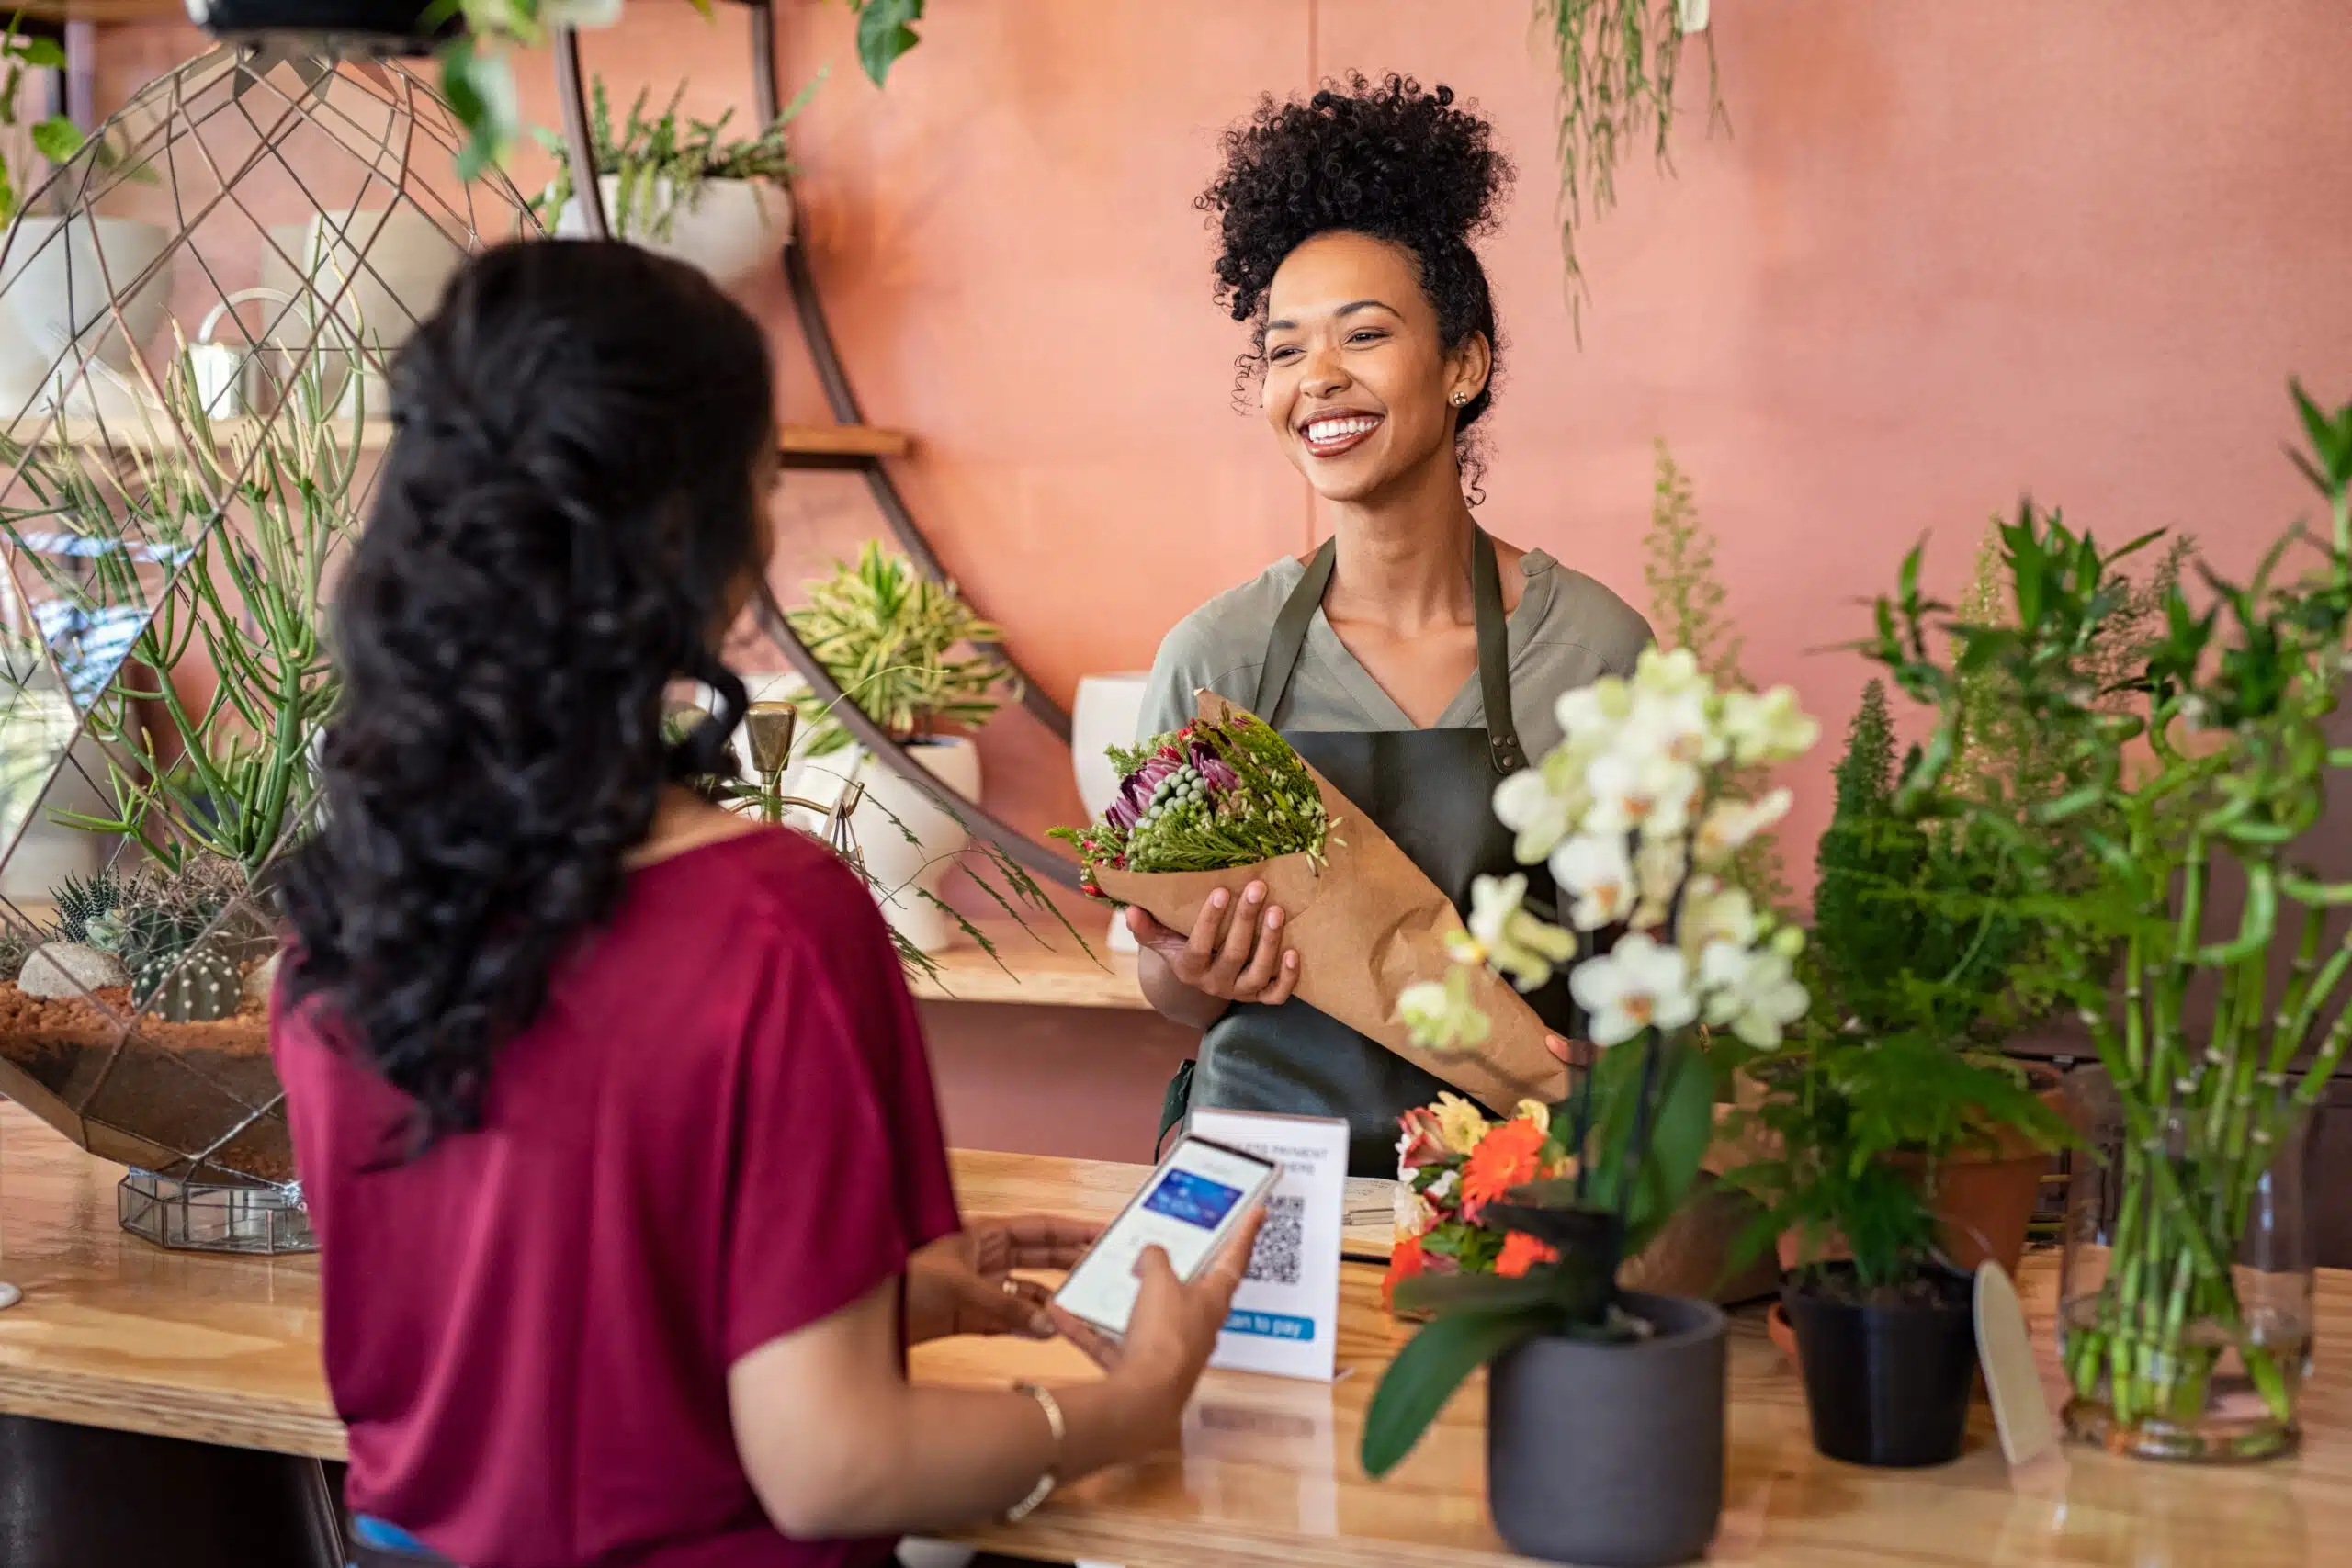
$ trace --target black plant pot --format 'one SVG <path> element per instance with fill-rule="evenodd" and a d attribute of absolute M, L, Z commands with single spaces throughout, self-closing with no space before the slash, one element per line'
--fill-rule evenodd
<path fill-rule="evenodd" d="M 1549 1337 L 1526 1342 L 1494 1362 L 1488 1382 L 1488 1495 L 1497 1529 L 1514 1551 L 1525 1555 L 1598 1568 L 1658 1568 L 1699 1557 L 1714 1535 L 1723 1506 L 1726 1391 L 1725 1319 L 1713 1305 L 1695 1300 L 1624 1292 L 1620 1303 L 1657 1330 L 1650 1339 L 1613 1344 Z"/>
<path fill-rule="evenodd" d="M 1935 1301 L 1862 1306 L 1790 1280 L 1782 1288 L 1782 1303 L 1794 1329 L 1815 1447 L 1827 1457 L 1860 1465 L 1915 1468 L 1949 1462 L 1961 1454 L 1977 1363 L 1970 1277 L 1949 1269 L 1931 1274 Z M 1831 1272 L 1850 1280 L 1850 1266 L 1832 1266 Z"/>
<path fill-rule="evenodd" d="M 438 37 L 455 31 L 457 23 L 445 24 L 437 32 L 420 24 L 432 0 L 186 0 L 190 19 L 214 37 L 243 41 L 283 37 L 308 41 L 322 38 L 390 54 L 430 53 Z"/>

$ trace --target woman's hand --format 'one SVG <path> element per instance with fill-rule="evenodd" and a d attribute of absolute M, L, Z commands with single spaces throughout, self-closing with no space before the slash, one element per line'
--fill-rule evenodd
<path fill-rule="evenodd" d="M 1179 1280 L 1162 1248 L 1146 1247 L 1136 1266 L 1141 1287 L 1124 1339 L 1114 1339 L 1057 1306 L 1048 1309 L 1061 1334 L 1111 1373 L 1109 1382 L 1144 1426 L 1136 1432 L 1138 1452 L 1151 1452 L 1178 1439 L 1182 1409 L 1206 1364 L 1230 1313 L 1232 1299 L 1248 1268 L 1264 1216 L 1262 1202 L 1241 1222 L 1211 1265 L 1190 1285 Z"/>
<path fill-rule="evenodd" d="M 905 1314 L 910 1344 L 957 1335 L 1018 1334 L 1035 1338 L 1053 1337 L 1057 1326 L 1046 1309 L 1052 1292 L 1038 1281 L 1014 1278 L 1013 1269 L 1066 1270 L 1074 1266 L 1100 1234 L 1099 1224 L 1081 1220 L 1035 1215 L 1008 1218 L 970 1218 L 965 1229 L 917 1251 L 909 1262 Z"/>
<path fill-rule="evenodd" d="M 1284 910 L 1267 903 L 1265 884 L 1252 880 L 1237 902 L 1224 888 L 1213 891 L 1188 935 L 1165 927 L 1141 908 L 1130 908 L 1126 919 L 1140 946 L 1156 959 L 1167 980 L 1216 1005 L 1212 1008 L 1188 1006 L 1182 997 L 1162 998 L 1147 976 L 1147 992 L 1157 1009 L 1173 1019 L 1204 1027 L 1229 1002 L 1278 1005 L 1291 997 L 1298 977 L 1299 955 L 1283 944 Z"/>

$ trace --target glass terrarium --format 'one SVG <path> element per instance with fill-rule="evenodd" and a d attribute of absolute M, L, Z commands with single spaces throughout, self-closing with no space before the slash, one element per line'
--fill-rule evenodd
<path fill-rule="evenodd" d="M 339 558 L 363 517 L 387 440 L 385 365 L 468 253 L 537 227 L 511 185 L 456 177 L 461 130 L 428 88 L 398 64 L 220 49 L 149 84 L 34 197 L 0 243 L 0 547 L 10 570 L 0 604 L 0 1089 L 90 1151 L 132 1168 L 119 1204 L 125 1225 L 164 1245 L 252 1252 L 309 1246 L 265 1022 L 278 943 L 272 872 L 313 810 L 315 740 L 336 695 L 322 621 Z"/>

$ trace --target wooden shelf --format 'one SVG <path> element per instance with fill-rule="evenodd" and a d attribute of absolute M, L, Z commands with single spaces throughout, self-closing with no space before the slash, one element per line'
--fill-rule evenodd
<path fill-rule="evenodd" d="M 1080 950 L 1068 932 L 1041 920 L 1034 937 L 1010 922 L 978 922 L 997 949 L 997 960 L 975 945 L 962 945 L 934 956 L 940 970 L 935 979 L 909 975 L 912 993 L 922 999 L 1023 1005 L 1148 1010 L 1137 982 L 1135 957 L 1108 952 L 1106 924 L 1080 922 L 1092 956 Z"/>

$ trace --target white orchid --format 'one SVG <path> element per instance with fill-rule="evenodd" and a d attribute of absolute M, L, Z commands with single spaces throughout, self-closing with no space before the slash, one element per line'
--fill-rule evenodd
<path fill-rule="evenodd" d="M 1676 897 L 1690 869 L 1683 839 L 1673 837 L 1645 839 L 1633 860 L 1639 898 L 1628 923 L 1636 931 L 1653 931 L 1665 923 L 1673 912 Z"/>
<path fill-rule="evenodd" d="M 1474 881 L 1469 931 L 1495 968 L 1511 978 L 1521 991 L 1534 990 L 1548 983 L 1556 965 L 1573 956 L 1577 943 L 1574 933 L 1539 919 L 1522 908 L 1529 880 L 1523 873 L 1505 877 L 1480 876 Z"/>
<path fill-rule="evenodd" d="M 1637 756 L 1661 755 L 1679 762 L 1702 767 L 1722 760 L 1728 750 L 1728 742 L 1710 716 L 1714 693 L 1687 649 L 1662 654 L 1654 649 L 1645 651 L 1633 683 L 1633 703 L 1617 733 L 1617 749 Z"/>
<path fill-rule="evenodd" d="M 1723 728 L 1730 742 L 1732 759 L 1742 765 L 1788 761 L 1807 751 L 1820 737 L 1819 722 L 1802 710 L 1792 687 L 1779 685 L 1759 695 L 1737 691 L 1724 694 Z"/>
<path fill-rule="evenodd" d="M 1493 807 L 1498 819 L 1515 832 L 1514 855 L 1522 865 L 1535 863 L 1549 856 L 1572 829 L 1577 801 L 1546 778 L 1546 770 L 1526 769 L 1505 778 L 1494 791 Z"/>
<path fill-rule="evenodd" d="M 1398 997 L 1398 1014 L 1415 1045 L 1436 1050 L 1469 1050 L 1485 1043 L 1491 1033 L 1491 1023 L 1471 998 L 1468 968 L 1458 965 L 1450 969 L 1442 981 L 1422 981 L 1407 987 Z"/>
<path fill-rule="evenodd" d="M 1690 806 L 1702 783 L 1697 768 L 1662 754 L 1644 756 L 1611 750 L 1596 760 L 1587 771 L 1587 784 L 1593 800 L 1582 825 L 1587 831 L 1604 833 L 1640 832 L 1645 839 L 1679 836 L 1689 829 Z"/>
<path fill-rule="evenodd" d="M 1622 939 L 1610 953 L 1583 962 L 1570 974 L 1572 996 L 1589 1016 L 1591 1039 L 1604 1048 L 1633 1039 L 1650 1027 L 1668 1032 L 1688 1025 L 1697 1018 L 1700 1005 L 1690 987 L 1689 964 L 1679 950 L 1662 945 L 1644 932 L 1634 932 Z"/>
<path fill-rule="evenodd" d="M 1729 797 L 1712 802 L 1701 820 L 1694 840 L 1694 860 L 1701 868 L 1717 869 L 1726 864 L 1736 852 L 1783 818 L 1792 805 L 1792 792 L 1782 786 L 1752 802 Z"/>
<path fill-rule="evenodd" d="M 1809 1004 L 1809 994 L 1794 977 L 1792 961 L 1774 948 L 1751 949 L 1716 941 L 1706 947 L 1701 956 L 1700 976 L 1708 1023 L 1729 1027 L 1741 1041 L 1759 1050 L 1780 1046 L 1786 1027 L 1803 1016 Z"/>
<path fill-rule="evenodd" d="M 1550 856 L 1550 869 L 1560 890 L 1577 899 L 1569 912 L 1569 922 L 1578 931 L 1592 931 L 1625 920 L 1636 897 L 1634 872 L 1623 835 L 1581 834 L 1560 844 Z"/>
<path fill-rule="evenodd" d="M 1678 931 L 1679 942 L 1687 954 L 1701 954 L 1713 944 L 1726 943 L 1744 949 L 1755 942 L 1760 927 L 1751 897 L 1744 888 L 1724 884 L 1718 876 L 1703 873 L 1692 877 L 1686 889 Z"/>
<path fill-rule="evenodd" d="M 1555 718 L 1564 734 L 1564 743 L 1589 752 L 1604 748 L 1633 710 L 1634 697 L 1631 686 L 1620 677 L 1601 676 L 1589 685 L 1566 693 L 1555 703 Z"/>

